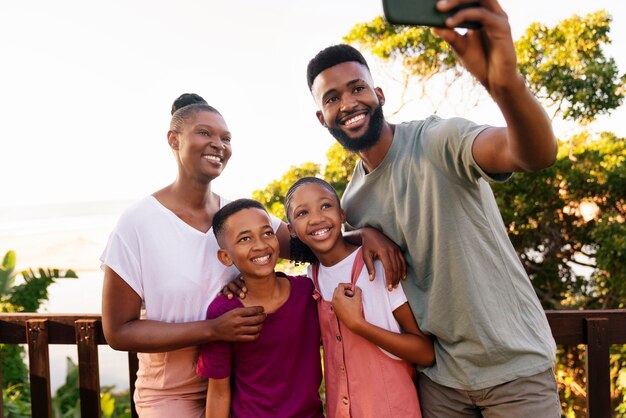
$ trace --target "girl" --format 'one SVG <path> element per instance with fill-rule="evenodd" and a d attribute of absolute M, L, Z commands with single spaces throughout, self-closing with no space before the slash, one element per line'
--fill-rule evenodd
<path fill-rule="evenodd" d="M 377 261 L 375 278 L 372 282 L 363 268 L 361 249 L 342 238 L 341 229 L 345 216 L 333 187 L 319 178 L 308 177 L 298 180 L 289 190 L 284 201 L 292 239 L 291 253 L 295 260 L 314 262 L 309 268 L 309 276 L 314 280 L 324 351 L 324 366 L 328 417 L 421 417 L 417 394 L 412 379 L 416 373 L 410 363 L 429 367 L 434 361 L 433 339 L 421 331 L 416 322 L 402 290 L 398 288 L 390 292 L 386 290 L 384 271 Z"/>

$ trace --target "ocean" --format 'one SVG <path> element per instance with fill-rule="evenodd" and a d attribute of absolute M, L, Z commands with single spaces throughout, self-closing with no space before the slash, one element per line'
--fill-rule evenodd
<path fill-rule="evenodd" d="M 93 202 L 37 206 L 11 207 L 0 207 L 0 258 L 9 250 L 15 250 L 17 258 L 16 272 L 27 268 L 50 267 L 76 270 L 79 279 L 60 279 L 49 287 L 49 300 L 41 306 L 40 312 L 53 313 L 101 313 L 101 295 L 103 275 L 100 269 L 99 257 L 106 244 L 109 234 L 123 210 L 133 202 L 127 201 L 115 201 L 111 202 Z M 99 351 L 99 363 L 101 387 L 114 385 L 117 391 L 129 388 L 127 353 L 117 352 L 106 346 L 100 346 Z M 50 356 L 51 388 L 53 394 L 65 381 L 68 356 L 77 364 L 77 355 L 76 346 L 49 345 Z"/>

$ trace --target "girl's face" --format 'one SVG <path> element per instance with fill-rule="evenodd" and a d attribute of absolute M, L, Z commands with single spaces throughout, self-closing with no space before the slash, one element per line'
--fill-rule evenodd
<path fill-rule="evenodd" d="M 296 189 L 292 196 L 291 202 L 288 209 L 289 227 L 291 233 L 298 237 L 305 245 L 309 247 L 318 258 L 322 255 L 332 252 L 340 243 L 342 235 L 341 227 L 345 220 L 345 213 L 341 208 L 335 194 L 318 184 L 314 183 L 305 183 Z"/>
<path fill-rule="evenodd" d="M 231 143 L 231 135 L 224 119 L 220 114 L 208 111 L 200 111 L 186 120 L 182 127 L 181 132 L 170 132 L 170 145 L 177 153 L 181 170 L 190 178 L 205 179 L 212 180 L 220 175 L 232 154 Z"/>

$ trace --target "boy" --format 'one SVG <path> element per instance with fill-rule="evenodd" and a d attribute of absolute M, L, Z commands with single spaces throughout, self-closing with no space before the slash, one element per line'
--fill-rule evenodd
<path fill-rule="evenodd" d="M 279 246 L 269 215 L 260 203 L 249 199 L 240 199 L 227 204 L 214 215 L 213 230 L 219 244 L 218 259 L 225 265 L 236 265 L 249 291 L 245 299 L 229 299 L 220 294 L 210 305 L 207 312 L 207 319 L 220 317 L 224 313 L 241 306 L 262 306 L 267 316 L 257 340 L 246 343 L 215 342 L 203 345 L 197 367 L 197 373 L 209 379 L 208 384 L 206 417 L 323 417 L 322 406 L 318 391 L 321 382 L 320 335 L 316 303 L 312 296 L 314 284 L 306 277 L 291 277 L 274 270 L 278 258 Z"/>

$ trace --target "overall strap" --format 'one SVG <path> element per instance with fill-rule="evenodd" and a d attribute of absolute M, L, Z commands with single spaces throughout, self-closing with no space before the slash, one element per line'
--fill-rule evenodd
<path fill-rule="evenodd" d="M 319 290 L 318 274 L 319 272 L 319 262 L 316 262 L 312 264 L 312 279 L 314 286 L 313 298 L 317 301 L 321 300 L 321 294 Z"/>
<path fill-rule="evenodd" d="M 353 263 L 351 275 L 351 288 L 354 289 L 356 283 L 364 266 L 364 262 L 362 254 L 362 247 L 359 247 Z"/>

